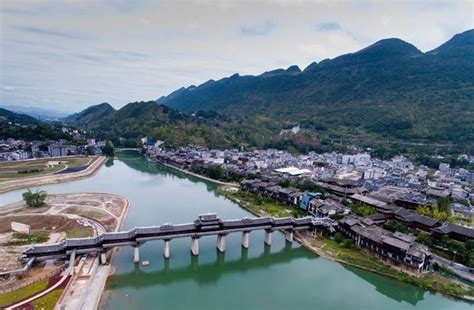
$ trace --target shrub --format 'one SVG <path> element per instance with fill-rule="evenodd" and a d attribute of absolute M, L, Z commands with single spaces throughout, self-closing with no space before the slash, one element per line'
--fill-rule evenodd
<path fill-rule="evenodd" d="M 350 239 L 345 239 L 342 243 L 342 247 L 348 249 L 352 247 L 353 243 L 354 242 Z"/>
<path fill-rule="evenodd" d="M 44 205 L 44 202 L 46 198 L 47 194 L 45 191 L 41 190 L 37 190 L 33 193 L 29 188 L 28 191 L 23 193 L 22 196 L 28 207 L 38 208 Z"/>
<path fill-rule="evenodd" d="M 343 235 L 339 232 L 336 232 L 335 236 L 334 237 L 335 242 L 340 243 L 341 243 L 344 239 Z"/>

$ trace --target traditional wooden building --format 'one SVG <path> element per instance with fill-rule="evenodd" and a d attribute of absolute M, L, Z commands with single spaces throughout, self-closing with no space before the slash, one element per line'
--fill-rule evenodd
<path fill-rule="evenodd" d="M 449 223 L 444 223 L 444 224 L 440 226 L 433 229 L 431 234 L 435 237 L 440 238 L 445 235 L 452 239 L 463 242 L 470 240 L 474 240 L 474 230 L 469 228 L 456 225 Z"/>
<path fill-rule="evenodd" d="M 340 220 L 337 229 L 346 236 L 354 240 L 355 244 L 360 247 L 368 249 L 377 255 L 385 258 L 396 264 L 401 264 L 420 273 L 431 269 L 431 265 L 432 255 L 428 248 L 420 243 L 416 242 L 416 237 L 398 232 L 393 233 L 374 224 L 372 220 L 368 219 L 362 219 L 354 216 L 350 216 Z"/>

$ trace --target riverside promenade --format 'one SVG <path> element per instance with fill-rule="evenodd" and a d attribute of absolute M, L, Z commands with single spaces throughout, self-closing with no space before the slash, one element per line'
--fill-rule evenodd
<path fill-rule="evenodd" d="M 99 263 L 99 256 L 88 256 L 83 258 L 82 258 L 77 267 L 75 267 L 74 275 L 70 284 L 66 288 L 55 308 L 60 309 L 89 310 L 98 309 L 100 301 L 103 295 L 108 277 L 113 274 L 113 268 L 112 264 L 107 264 L 103 265 Z M 128 199 L 122 196 L 119 196 L 126 201 L 125 207 L 120 215 L 117 219 L 118 221 L 114 231 L 116 232 L 120 230 L 127 216 L 130 205 L 130 203 Z M 115 250 L 110 252 L 110 260 L 112 260 Z"/>

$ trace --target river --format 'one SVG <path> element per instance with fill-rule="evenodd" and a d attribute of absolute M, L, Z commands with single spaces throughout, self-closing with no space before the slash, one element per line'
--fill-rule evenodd
<path fill-rule="evenodd" d="M 281 233 L 274 233 L 272 247 L 264 246 L 263 232 L 251 232 L 250 237 L 250 248 L 244 251 L 240 246 L 241 234 L 232 234 L 226 237 L 226 252 L 222 254 L 216 251 L 216 236 L 200 238 L 200 254 L 197 258 L 190 255 L 190 239 L 171 240 L 171 257 L 168 261 L 163 258 L 161 241 L 149 242 L 140 247 L 141 260 L 149 260 L 150 266 L 139 266 L 132 263 L 132 248 L 122 248 L 112 260 L 117 273 L 108 280 L 106 296 L 101 303 L 101 308 L 108 309 L 312 309 L 472 309 L 472 304 L 447 298 L 376 274 L 338 264 L 316 256 L 296 243 L 288 245 Z M 214 212 L 226 219 L 238 218 L 252 215 L 216 192 L 217 185 L 184 174 L 148 161 L 136 152 L 122 152 L 113 160 L 109 160 L 96 176 L 88 179 L 40 187 L 50 193 L 83 192 L 109 192 L 125 196 L 132 202 L 123 228 L 170 223 L 181 223 L 193 221 L 201 213 Z M 0 194 L 0 205 L 20 200 L 24 189 Z"/>

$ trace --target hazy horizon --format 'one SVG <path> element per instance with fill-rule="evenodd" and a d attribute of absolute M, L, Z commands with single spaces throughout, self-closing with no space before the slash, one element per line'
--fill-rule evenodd
<path fill-rule="evenodd" d="M 424 52 L 434 49 L 456 34 L 474 27 L 474 1 L 438 1 L 418 3 L 379 1 L 325 3 L 316 1 L 259 1 L 255 2 L 191 1 L 124 1 L 118 0 L 61 2 L 57 1 L 8 1 L 1 1 L 1 97 L 0 105 L 30 106 L 69 112 L 77 112 L 91 105 L 107 102 L 117 109 L 132 101 L 154 100 L 179 88 L 200 84 L 210 79 L 218 79 L 235 73 L 257 75 L 269 70 L 296 65 L 303 69 L 312 62 L 334 57 L 359 50 L 381 39 L 396 37 L 412 44 Z"/>

